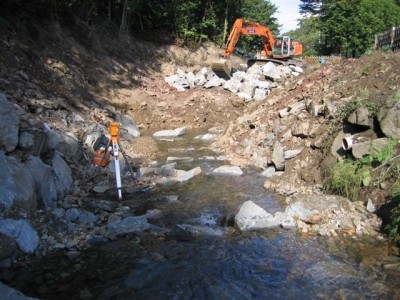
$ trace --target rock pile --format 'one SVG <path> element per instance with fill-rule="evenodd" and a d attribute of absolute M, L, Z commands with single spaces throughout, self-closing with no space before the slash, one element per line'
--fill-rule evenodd
<path fill-rule="evenodd" d="M 343 65 L 326 65 L 317 71 L 304 76 L 298 82 L 293 82 L 287 91 L 281 92 L 280 96 L 271 97 L 253 110 L 238 118 L 235 122 L 228 127 L 223 136 L 216 144 L 216 149 L 226 153 L 227 158 L 233 165 L 244 166 L 249 165 L 258 167 L 264 176 L 268 177 L 264 185 L 265 189 L 271 189 L 280 194 L 289 195 L 300 193 L 320 193 L 322 186 L 320 185 L 324 170 L 317 167 L 325 159 L 329 164 L 329 160 L 341 159 L 345 155 L 352 155 L 357 158 L 370 154 L 386 145 L 390 138 L 395 139 L 400 138 L 398 131 L 399 109 L 398 98 L 387 97 L 381 101 L 381 105 L 374 112 L 372 107 L 363 106 L 356 94 L 350 97 L 344 95 L 342 87 L 336 89 L 336 84 L 347 72 L 352 74 L 353 70 L 350 61 Z M 332 131 L 332 122 L 347 105 L 357 103 L 361 106 L 356 109 L 345 118 L 341 130 L 337 133 Z M 351 138 L 352 148 L 343 149 L 343 138 Z M 321 153 L 325 151 L 331 143 L 332 134 L 335 134 L 333 143 L 325 157 L 321 157 Z"/>
<path fill-rule="evenodd" d="M 254 100 L 260 101 L 265 99 L 272 89 L 284 84 L 285 81 L 298 76 L 303 73 L 303 68 L 291 65 L 289 66 L 281 65 L 277 65 L 271 62 L 263 64 L 255 64 L 248 68 L 246 72 L 242 71 L 237 71 L 233 72 L 232 77 L 228 80 L 219 77 L 210 69 L 203 67 L 198 73 L 186 72 L 178 69 L 176 74 L 164 78 L 167 83 L 172 87 L 182 92 L 197 86 L 202 86 L 205 88 L 210 88 L 222 86 L 224 89 L 236 94 L 247 101 Z"/>
<path fill-rule="evenodd" d="M 246 231 L 258 229 L 281 227 L 288 229 L 295 229 L 304 234 L 317 234 L 321 236 L 334 236 L 340 233 L 363 235 L 365 234 L 377 236 L 380 228 L 381 222 L 376 215 L 369 212 L 362 202 L 351 202 L 347 199 L 339 196 L 327 195 L 299 195 L 287 197 L 286 201 L 288 205 L 284 212 L 278 212 L 272 215 L 252 201 L 248 201 L 243 204 L 235 218 L 235 225 L 242 231 Z"/>

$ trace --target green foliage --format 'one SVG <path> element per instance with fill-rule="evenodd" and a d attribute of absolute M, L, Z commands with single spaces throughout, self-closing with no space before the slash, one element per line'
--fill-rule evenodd
<path fill-rule="evenodd" d="M 352 113 L 358 109 L 362 107 L 367 109 L 369 111 L 370 117 L 375 117 L 378 112 L 379 108 L 376 104 L 371 101 L 367 100 L 365 96 L 361 96 L 369 91 L 363 90 L 358 93 L 362 94 L 355 99 L 350 101 L 339 107 L 339 109 L 338 114 L 341 119 L 345 119 Z"/>
<path fill-rule="evenodd" d="M 288 32 L 287 35 L 291 36 L 295 40 L 299 42 L 303 45 L 303 54 L 307 56 L 319 55 L 320 51 L 320 32 L 318 27 L 319 25 L 319 17 L 308 17 L 299 20 L 299 28 L 293 31 Z"/>
<path fill-rule="evenodd" d="M 318 20 L 318 29 L 320 36 L 320 43 L 317 48 L 314 45 L 313 49 L 318 51 L 322 54 L 328 55 L 332 53 L 339 53 L 346 57 L 357 57 L 370 50 L 374 40 L 374 35 L 387 30 L 394 25 L 400 24 L 400 7 L 398 1 L 392 0 L 383 0 L 379 1 L 371 0 L 301 0 L 300 9 L 301 13 L 308 17 L 311 15 Z"/>
<path fill-rule="evenodd" d="M 375 175 L 374 172 L 380 167 L 382 167 L 392 160 L 396 153 L 398 141 L 393 139 L 379 151 L 377 150 L 372 154 L 357 160 L 347 159 L 340 161 L 331 167 L 328 171 L 325 178 L 324 183 L 325 188 L 328 192 L 341 195 L 348 198 L 353 201 L 357 199 L 362 186 L 369 186 L 372 184 L 376 185 L 389 178 L 396 178 L 399 187 L 394 190 L 400 195 L 400 181 L 397 175 L 390 174 L 387 170 L 380 173 L 380 175 Z"/>
<path fill-rule="evenodd" d="M 275 17 L 272 15 L 277 12 L 277 7 L 269 1 L 259 0 L 244 0 L 243 5 L 241 10 L 243 18 L 252 21 L 268 26 L 271 31 L 276 35 L 278 34 L 279 30 L 279 26 Z M 263 41 L 261 37 L 255 36 L 241 36 L 237 44 L 237 47 L 244 49 L 245 52 L 250 53 L 255 53 L 262 50 Z"/>
<path fill-rule="evenodd" d="M 379 107 L 374 103 L 372 101 L 366 100 L 364 99 L 368 96 L 369 92 L 368 90 L 361 90 L 358 92 L 360 96 L 355 99 L 345 103 L 339 107 L 338 114 L 339 118 L 342 120 L 347 118 L 350 114 L 354 112 L 358 109 L 362 107 L 368 109 L 370 116 L 371 117 L 375 117 L 379 111 Z"/>
<path fill-rule="evenodd" d="M 324 183 L 325 188 L 327 192 L 344 196 L 353 201 L 356 200 L 357 197 L 361 188 L 362 178 L 358 169 L 357 164 L 353 161 L 348 159 L 340 161 L 334 165 L 328 171 Z"/>

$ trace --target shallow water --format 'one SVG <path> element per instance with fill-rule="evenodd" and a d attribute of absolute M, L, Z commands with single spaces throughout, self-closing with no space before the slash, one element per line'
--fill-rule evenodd
<path fill-rule="evenodd" d="M 224 163 L 217 161 L 204 161 L 197 158 L 206 155 L 218 155 L 203 147 L 211 143 L 192 139 L 200 132 L 192 132 L 177 141 L 160 141 L 159 144 L 164 153 L 158 160 L 159 165 L 164 164 L 168 156 L 191 156 L 194 162 L 178 162 L 178 168 L 187 170 L 199 165 L 204 172 L 186 183 L 173 184 L 125 197 L 123 204 L 130 206 L 135 213 L 139 215 L 150 209 L 160 209 L 162 216 L 150 222 L 155 225 L 174 231 L 178 224 L 200 225 L 223 234 L 214 236 L 190 236 L 170 233 L 166 237 L 155 234 L 146 234 L 110 242 L 85 252 L 76 260 L 69 260 L 60 255 L 47 258 L 28 274 L 20 275 L 18 280 L 25 280 L 23 291 L 37 291 L 30 294 L 45 299 L 392 299 L 394 294 L 392 288 L 396 283 L 375 269 L 361 267 L 363 260 L 362 253 L 366 253 L 365 248 L 382 249 L 384 245 L 377 242 L 361 242 L 350 237 L 339 239 L 331 239 L 320 237 L 301 238 L 296 231 L 278 229 L 241 233 L 233 229 L 233 218 L 244 201 L 251 200 L 271 213 L 284 210 L 282 200 L 266 192 L 262 186 L 265 179 L 253 170 L 244 170 L 244 176 L 211 175 L 211 170 Z M 49 288 L 38 295 L 35 281 Z"/>
<path fill-rule="evenodd" d="M 127 274 L 121 278 L 108 284 L 102 294 L 105 298 L 120 299 L 323 299 L 390 299 L 393 292 L 377 279 L 376 274 L 371 274 L 360 267 L 360 260 L 358 242 L 349 237 L 345 242 L 333 243 L 323 238 L 302 238 L 294 231 L 275 229 L 242 234 L 232 230 L 222 237 L 196 238 L 182 241 L 179 237 L 166 240 L 150 253 L 135 261 Z M 284 210 L 281 200 L 267 193 L 262 186 L 265 179 L 253 170 L 244 170 L 245 175 L 240 177 L 209 174 L 211 170 L 223 163 L 198 161 L 199 156 L 216 154 L 202 148 L 210 142 L 200 142 L 192 139 L 197 132 L 175 142 L 160 142 L 159 145 L 167 155 L 160 158 L 160 164 L 166 163 L 166 156 L 189 156 L 195 158 L 193 163 L 178 163 L 178 168 L 187 169 L 200 165 L 204 173 L 187 183 L 172 185 L 157 191 L 157 198 L 161 195 L 178 195 L 179 203 L 158 203 L 154 206 L 163 212 L 162 219 L 153 221 L 157 225 L 171 228 L 175 224 L 187 223 L 215 228 L 233 225 L 227 221 L 235 215 L 243 202 L 250 199 L 271 213 Z"/>

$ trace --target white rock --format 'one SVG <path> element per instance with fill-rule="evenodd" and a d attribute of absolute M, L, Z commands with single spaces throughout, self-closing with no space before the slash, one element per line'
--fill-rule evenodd
<path fill-rule="evenodd" d="M 276 227 L 280 224 L 277 224 L 273 216 L 252 201 L 246 201 L 241 207 L 238 213 L 235 217 L 235 225 L 242 231 L 246 231 L 254 229 L 260 229 L 265 228 Z"/>
<path fill-rule="evenodd" d="M 226 81 L 223 87 L 224 89 L 228 90 L 233 93 L 237 93 L 239 90 L 242 84 L 239 80 L 235 79 L 231 79 L 227 81 Z"/>
<path fill-rule="evenodd" d="M 234 166 L 224 165 L 225 166 L 221 166 L 215 169 L 214 169 L 212 173 L 219 174 L 230 175 L 239 176 L 243 175 L 243 171 L 238 166 Z"/>
<path fill-rule="evenodd" d="M 285 160 L 289 160 L 289 159 L 293 158 L 298 155 L 302 152 L 303 148 L 299 149 L 291 150 L 288 150 L 284 152 L 284 156 Z"/>
<path fill-rule="evenodd" d="M 208 88 L 217 87 L 221 85 L 222 84 L 222 80 L 217 76 L 213 76 L 208 82 L 204 84 L 204 88 Z"/>
<path fill-rule="evenodd" d="M 256 88 L 254 94 L 253 99 L 257 101 L 260 101 L 265 100 L 265 99 L 267 95 L 267 91 L 263 89 Z"/>
<path fill-rule="evenodd" d="M 267 178 L 270 177 L 274 176 L 276 172 L 275 168 L 273 167 L 269 167 L 261 173 L 261 175 L 267 177 Z"/>
<path fill-rule="evenodd" d="M 180 161 L 191 162 L 195 160 L 191 157 L 168 157 L 167 159 L 167 163 L 175 162 Z"/>
<path fill-rule="evenodd" d="M 185 134 L 186 130 L 186 127 L 180 127 L 182 128 L 177 128 L 173 130 L 164 130 L 153 133 L 153 137 L 157 138 L 166 137 L 177 137 L 182 135 Z"/>
<path fill-rule="evenodd" d="M 208 134 L 200 135 L 197 136 L 193 139 L 198 139 L 206 141 L 214 140 L 216 139 L 216 135 L 211 133 L 206 133 Z"/>

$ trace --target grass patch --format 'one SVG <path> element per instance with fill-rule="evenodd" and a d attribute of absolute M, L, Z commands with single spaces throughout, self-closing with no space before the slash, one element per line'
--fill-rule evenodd
<path fill-rule="evenodd" d="M 369 112 L 370 117 L 375 117 L 379 111 L 379 107 L 371 101 L 367 100 L 363 97 L 357 97 L 357 98 L 347 103 L 339 108 L 339 115 L 341 119 L 346 119 L 350 114 L 354 112 L 358 109 L 362 107 L 367 109 Z M 367 92 L 366 91 L 364 90 L 359 93 L 363 94 Z"/>
<path fill-rule="evenodd" d="M 324 185 L 327 192 L 344 196 L 352 201 L 356 200 L 359 194 L 361 188 L 362 178 L 358 171 L 358 167 L 357 162 L 349 159 L 347 159 L 338 162 L 328 170 L 325 178 Z"/>
<path fill-rule="evenodd" d="M 362 186 L 378 185 L 387 179 L 394 178 L 399 181 L 398 190 L 400 196 L 400 182 L 398 178 L 400 174 L 400 168 L 392 168 L 390 162 L 396 156 L 398 141 L 393 139 L 384 147 L 380 151 L 376 151 L 374 155 L 370 155 L 359 159 L 352 159 L 348 158 L 338 162 L 327 171 L 324 182 L 324 186 L 326 191 L 333 194 L 337 194 L 345 197 L 352 201 L 357 200 Z M 397 175 L 396 169 L 399 171 Z"/>

